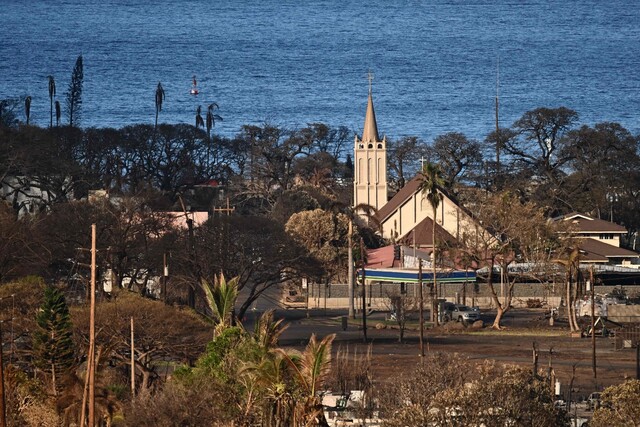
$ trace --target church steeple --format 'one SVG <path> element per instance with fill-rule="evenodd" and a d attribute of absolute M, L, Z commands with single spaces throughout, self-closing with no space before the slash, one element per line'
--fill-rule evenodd
<path fill-rule="evenodd" d="M 369 91 L 363 131 L 361 140 L 356 134 L 354 149 L 354 206 L 361 204 L 368 204 L 378 209 L 387 203 L 387 178 L 386 137 L 380 140 L 373 103 L 371 83 L 373 76 L 369 72 Z"/>
<path fill-rule="evenodd" d="M 376 142 L 380 141 L 377 125 L 371 90 L 370 88 L 366 113 L 362 137 L 362 142 L 368 143 L 371 142 Z"/>

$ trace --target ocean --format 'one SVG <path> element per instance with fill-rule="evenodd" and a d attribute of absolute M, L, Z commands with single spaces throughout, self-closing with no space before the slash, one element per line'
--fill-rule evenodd
<path fill-rule="evenodd" d="M 193 123 L 197 106 L 217 102 L 223 121 L 215 124 L 214 133 L 233 137 L 243 125 L 268 123 L 288 128 L 302 127 L 311 122 L 321 122 L 361 132 L 369 87 L 368 73 L 373 75 L 372 88 L 380 133 L 392 139 L 414 134 L 428 141 L 445 132 L 462 132 L 471 138 L 482 139 L 495 127 L 495 95 L 500 94 L 500 126 L 509 126 L 526 111 L 536 108 L 565 106 L 578 111 L 582 125 L 615 120 L 635 133 L 640 132 L 640 7 L 623 0 L 552 1 L 371 0 L 366 2 L 337 0 L 188 1 L 84 0 L 0 0 L 0 99 L 32 95 L 31 123 L 46 127 L 49 122 L 48 74 L 56 77 L 58 99 L 64 106 L 64 96 L 77 55 L 84 55 L 84 84 L 81 127 L 118 127 L 155 121 L 155 86 L 161 81 L 166 95 L 159 121 L 171 123 Z M 194 74 L 198 82 L 199 95 L 189 94 Z"/>

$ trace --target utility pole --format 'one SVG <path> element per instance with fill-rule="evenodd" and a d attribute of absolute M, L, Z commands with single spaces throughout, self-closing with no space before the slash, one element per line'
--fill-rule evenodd
<path fill-rule="evenodd" d="M 418 275 L 419 297 L 419 337 L 420 357 L 422 361 L 424 358 L 424 312 L 423 314 L 424 308 L 423 285 L 422 270 L 422 259 L 418 257 Z"/>
<path fill-rule="evenodd" d="M 4 377 L 3 351 L 2 340 L 2 325 L 3 321 L 0 321 L 0 427 L 6 427 L 6 415 L 5 400 Z"/>
<path fill-rule="evenodd" d="M 167 254 L 166 250 L 163 254 L 163 273 L 162 288 L 161 292 L 162 292 L 163 301 L 166 305 L 167 301 L 167 284 L 169 272 L 169 269 L 167 261 Z"/>
<path fill-rule="evenodd" d="M 89 414 L 88 425 L 91 427 L 95 427 L 95 312 L 96 274 L 96 224 L 94 223 L 91 227 L 91 284 L 90 307 L 90 336 L 89 353 L 88 362 L 90 367 L 89 372 Z"/>
<path fill-rule="evenodd" d="M 596 353 L 595 327 L 595 306 L 594 302 L 595 298 L 594 281 L 593 266 L 591 266 L 590 271 L 590 280 L 588 284 L 590 288 L 591 294 L 591 329 L 592 351 L 592 365 L 594 381 L 597 383 Z"/>
<path fill-rule="evenodd" d="M 226 199 L 226 207 L 218 208 L 213 207 L 213 212 L 226 212 L 227 216 L 228 216 L 233 212 L 235 211 L 235 207 L 230 207 L 230 201 L 228 196 Z"/>
<path fill-rule="evenodd" d="M 636 342 L 636 379 L 639 380 L 640 380 L 640 342 Z"/>
<path fill-rule="evenodd" d="M 90 427 L 95 427 L 95 333 L 95 303 L 96 281 L 96 224 L 91 224 L 91 262 L 90 266 L 91 270 L 90 283 L 90 293 L 89 346 L 87 358 L 87 369 L 85 385 L 85 392 L 83 395 L 82 407 L 80 421 L 81 427 L 87 425 Z M 86 397 L 88 393 L 88 423 L 86 416 Z"/>
<path fill-rule="evenodd" d="M 348 316 L 355 319 L 354 296 L 354 276 L 353 253 L 353 221 L 350 217 L 349 221 L 348 236 L 348 301 L 349 307 Z"/>
<path fill-rule="evenodd" d="M 190 218 L 183 200 L 181 196 L 179 196 L 179 200 L 184 213 L 188 231 L 189 251 L 189 256 L 191 264 L 191 267 L 195 273 L 196 277 L 196 281 L 198 285 L 201 285 L 201 272 L 199 264 L 198 265 L 197 254 L 195 244 L 195 240 L 193 219 L 191 216 Z M 188 284 L 188 305 L 191 309 L 195 308 L 195 285 Z"/>
<path fill-rule="evenodd" d="M 131 315 L 130 323 L 131 337 L 130 346 L 131 358 L 130 356 L 131 368 L 131 391 L 132 397 L 135 396 L 135 354 L 134 331 L 134 319 Z"/>
<path fill-rule="evenodd" d="M 362 322 L 364 342 L 366 343 L 368 341 L 367 336 L 367 331 L 366 318 L 367 314 L 366 299 L 366 278 L 364 245 L 362 237 L 360 239 L 360 257 L 362 268 Z"/>

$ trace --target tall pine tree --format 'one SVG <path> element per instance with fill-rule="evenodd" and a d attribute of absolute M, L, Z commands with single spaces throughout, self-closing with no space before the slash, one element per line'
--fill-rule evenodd
<path fill-rule="evenodd" d="M 37 328 L 33 335 L 33 345 L 34 361 L 39 368 L 51 375 L 53 392 L 57 395 L 58 379 L 70 370 L 74 363 L 74 350 L 72 336 L 72 323 L 64 295 L 59 289 L 52 287 L 45 288 L 44 301 L 36 317 Z"/>
<path fill-rule="evenodd" d="M 83 80 L 83 58 L 81 54 L 77 59 L 72 74 L 71 79 L 66 96 L 66 103 L 69 122 L 69 126 L 79 126 L 81 114 Z"/>

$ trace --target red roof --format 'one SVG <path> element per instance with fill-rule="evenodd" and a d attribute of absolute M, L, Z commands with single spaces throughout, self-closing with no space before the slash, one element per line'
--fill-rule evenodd
<path fill-rule="evenodd" d="M 376 249 L 371 249 L 367 250 L 367 262 L 366 267 L 377 268 L 387 268 L 398 267 L 399 261 L 394 259 L 394 245 L 391 245 Z"/>
<path fill-rule="evenodd" d="M 414 244 L 419 247 L 433 247 L 432 237 L 433 229 L 433 220 L 429 217 L 427 217 L 419 223 L 408 233 L 402 238 L 399 242 L 412 247 Z M 436 238 L 438 242 L 446 242 L 452 244 L 456 242 L 456 239 L 440 225 L 436 223 Z"/>

